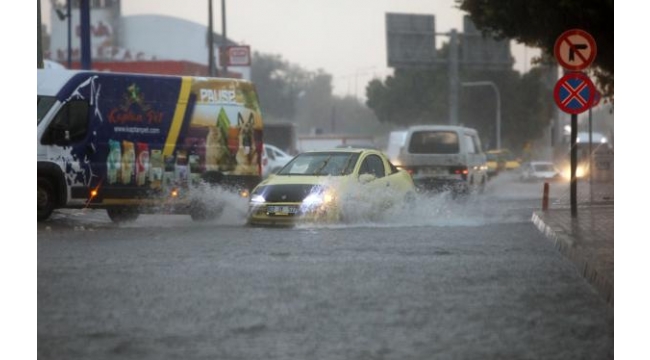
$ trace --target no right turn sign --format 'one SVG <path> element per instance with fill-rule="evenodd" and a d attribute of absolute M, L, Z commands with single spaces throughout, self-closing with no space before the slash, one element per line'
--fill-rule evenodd
<path fill-rule="evenodd" d="M 566 31 L 560 35 L 556 41 L 554 48 L 554 54 L 559 64 L 564 68 L 571 71 L 580 71 L 590 66 L 596 56 L 596 43 L 592 36 L 585 31 L 578 29 L 573 29 Z"/>

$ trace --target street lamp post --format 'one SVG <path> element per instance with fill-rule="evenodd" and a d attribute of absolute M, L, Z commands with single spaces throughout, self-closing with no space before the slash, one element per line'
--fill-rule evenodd
<path fill-rule="evenodd" d="M 491 81 L 478 81 L 474 82 L 462 82 L 460 86 L 467 87 L 484 86 L 488 86 L 492 88 L 495 92 L 496 98 L 496 148 L 499 149 L 501 148 L 501 99 L 499 90 L 495 83 Z"/>

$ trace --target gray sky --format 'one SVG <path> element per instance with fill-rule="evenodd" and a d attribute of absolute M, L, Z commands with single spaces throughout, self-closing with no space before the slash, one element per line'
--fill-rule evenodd
<path fill-rule="evenodd" d="M 242 44 L 250 45 L 253 51 L 281 55 L 284 60 L 310 70 L 322 69 L 332 75 L 335 94 L 363 97 L 366 83 L 374 77 L 383 78 L 393 72 L 387 67 L 385 13 L 406 13 L 435 15 L 436 32 L 446 32 L 453 28 L 462 31 L 462 17 L 464 13 L 457 9 L 453 0 L 236 0 L 226 1 L 227 27 L 226 31 L 229 38 Z M 207 25 L 208 0 L 122 0 L 122 15 L 157 14 L 177 17 Z M 512 50 L 516 60 L 515 68 L 522 72 L 530 68 L 530 59 L 539 54 L 539 50 L 526 48 L 513 43 Z M 213 0 L 213 24 L 216 32 L 221 33 L 221 0 Z M 42 0 L 43 21 L 49 23 L 50 0 Z M 448 39 L 441 36 L 437 41 L 437 48 Z M 65 0 L 56 0 L 62 4 Z"/>

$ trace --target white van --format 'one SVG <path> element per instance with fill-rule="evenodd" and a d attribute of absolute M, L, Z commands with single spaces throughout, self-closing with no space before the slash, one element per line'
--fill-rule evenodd
<path fill-rule="evenodd" d="M 444 191 L 449 190 L 456 194 L 460 194 L 476 192 L 480 193 L 484 190 L 487 180 L 487 173 L 486 156 L 482 149 L 478 132 L 473 129 L 461 126 L 439 125 L 420 125 L 408 128 L 405 139 L 404 146 L 400 149 L 398 157 L 395 163 L 406 170 L 411 174 L 418 189 L 422 191 Z"/>
<path fill-rule="evenodd" d="M 396 164 L 401 150 L 404 146 L 406 141 L 406 137 L 408 132 L 407 130 L 394 130 L 396 131 L 391 131 L 389 135 L 388 142 L 385 152 L 389 159 L 393 164 Z"/>
<path fill-rule="evenodd" d="M 265 178 L 281 169 L 285 165 L 294 157 L 286 153 L 277 147 L 273 145 L 265 143 L 263 146 L 262 159 L 262 177 Z"/>

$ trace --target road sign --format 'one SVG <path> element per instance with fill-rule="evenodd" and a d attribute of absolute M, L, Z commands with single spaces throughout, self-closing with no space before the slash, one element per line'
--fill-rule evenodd
<path fill-rule="evenodd" d="M 597 106 L 600 102 L 602 98 L 602 93 L 601 95 L 600 91 L 596 90 L 595 95 L 594 93 L 594 98 L 592 106 L 593 107 Z"/>
<path fill-rule="evenodd" d="M 435 33 L 435 17 L 432 15 L 386 13 L 387 54 L 389 67 L 398 68 L 421 67 L 429 67 L 434 65 L 436 58 Z"/>
<path fill-rule="evenodd" d="M 250 46 L 228 46 L 221 49 L 220 47 L 221 62 L 220 66 L 251 66 Z"/>
<path fill-rule="evenodd" d="M 556 40 L 554 48 L 554 55 L 560 65 L 564 68 L 571 71 L 579 71 L 584 69 L 591 65 L 595 58 L 597 49 L 595 40 L 590 34 L 585 31 L 578 29 L 574 29 L 563 32 Z"/>
<path fill-rule="evenodd" d="M 562 111 L 572 114 L 579 114 L 589 109 L 592 105 L 595 97 L 596 89 L 592 81 L 584 73 L 578 72 L 570 72 L 563 76 L 555 85 L 554 94 L 555 102 Z"/>

